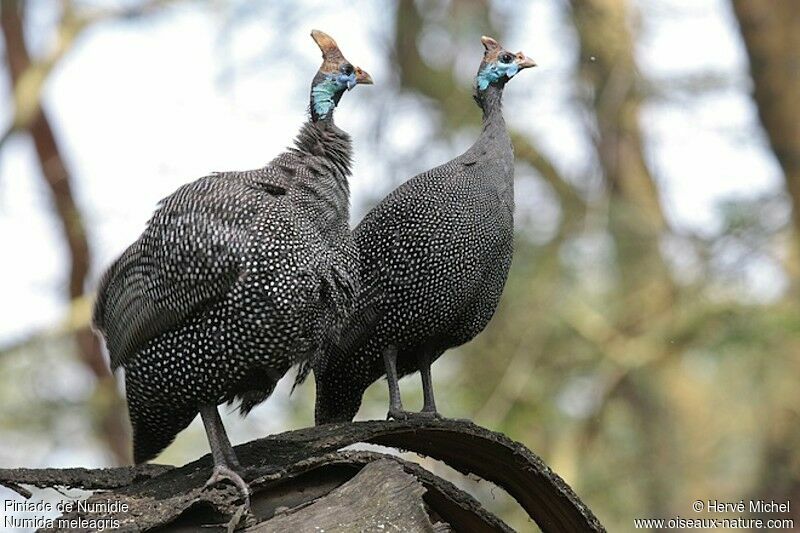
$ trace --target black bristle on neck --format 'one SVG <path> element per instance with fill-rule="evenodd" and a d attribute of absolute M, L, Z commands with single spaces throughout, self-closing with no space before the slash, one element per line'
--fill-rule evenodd
<path fill-rule="evenodd" d="M 332 112 L 325 117 L 315 121 L 313 117 L 304 124 L 295 139 L 295 150 L 305 154 L 326 157 L 343 178 L 350 175 L 352 159 L 351 143 L 350 136 L 335 125 L 332 118 Z"/>

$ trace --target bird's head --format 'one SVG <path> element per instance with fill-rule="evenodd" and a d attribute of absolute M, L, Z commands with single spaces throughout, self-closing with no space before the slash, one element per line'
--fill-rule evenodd
<path fill-rule="evenodd" d="M 485 91 L 491 86 L 503 87 L 505 83 L 523 69 L 536 66 L 536 63 L 522 52 L 513 53 L 505 49 L 494 39 L 483 35 L 481 40 L 485 49 L 482 61 L 475 79 L 475 87 L 477 94 Z"/>
<path fill-rule="evenodd" d="M 335 41 L 328 35 L 318 30 L 312 30 L 311 36 L 320 48 L 323 58 L 323 63 L 312 81 L 311 94 L 311 113 L 314 120 L 330 117 L 344 92 L 353 88 L 358 84 L 373 84 L 372 78 L 367 72 L 349 62 L 343 55 Z"/>

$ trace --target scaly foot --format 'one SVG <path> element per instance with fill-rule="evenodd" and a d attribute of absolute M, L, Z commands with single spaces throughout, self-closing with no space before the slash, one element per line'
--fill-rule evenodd
<path fill-rule="evenodd" d="M 415 413 L 403 410 L 403 409 L 390 408 L 387 414 L 386 420 L 407 420 L 413 417 Z"/>
<path fill-rule="evenodd" d="M 443 419 L 445 418 L 436 411 L 425 411 L 413 412 L 400 409 L 392 409 L 390 408 L 387 414 L 387 420 L 393 419 L 396 420 L 429 419 Z"/>
<path fill-rule="evenodd" d="M 237 487 L 244 500 L 244 506 L 245 511 L 248 511 L 250 506 L 250 488 L 240 475 L 226 465 L 215 465 L 212 475 L 204 485 L 204 490 L 222 481 L 229 481 Z"/>
<path fill-rule="evenodd" d="M 431 419 L 438 419 L 440 420 L 446 418 L 440 414 L 435 410 L 427 410 L 423 409 L 423 410 L 415 414 L 415 416 Z"/>

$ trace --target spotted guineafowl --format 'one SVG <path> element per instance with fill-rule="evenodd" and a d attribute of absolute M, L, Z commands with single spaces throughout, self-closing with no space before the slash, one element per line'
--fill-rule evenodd
<path fill-rule="evenodd" d="M 346 61 L 333 39 L 318 30 L 311 35 L 322 51 L 323 63 L 311 83 L 310 118 L 302 127 L 293 146 L 264 167 L 256 170 L 215 173 L 183 186 L 162 201 L 142 234 L 107 271 L 100 284 L 93 316 L 95 328 L 104 335 L 113 369 L 124 367 L 135 463 L 153 459 L 200 413 L 205 426 L 215 465 L 209 484 L 228 478 L 247 495 L 247 486 L 236 471 L 239 465 L 218 413 L 218 404 L 240 400 L 243 415 L 270 395 L 277 381 L 296 363 L 306 361 L 320 349 L 323 335 L 342 322 L 351 310 L 358 285 L 357 253 L 349 227 L 350 136 L 334 125 L 332 114 L 343 93 L 360 83 L 372 84 L 369 74 Z"/>
<path fill-rule="evenodd" d="M 361 291 L 354 311 L 343 330 L 341 340 L 329 342 L 323 357 L 313 363 L 317 393 L 316 424 L 352 420 L 359 408 L 365 388 L 386 373 L 390 392 L 389 416 L 397 419 L 411 416 L 402 409 L 397 377 L 420 370 L 424 393 L 424 406 L 421 415 L 437 416 L 431 381 L 430 364 L 448 349 L 465 343 L 482 331 L 494 313 L 506 281 L 512 257 L 514 195 L 513 190 L 514 155 L 500 107 L 505 83 L 522 69 L 535 66 L 535 62 L 521 53 L 506 52 L 493 38 L 482 37 L 485 52 L 475 82 L 474 98 L 483 111 L 483 129 L 477 141 L 463 154 L 449 162 L 406 181 L 369 212 L 353 233 L 361 259 Z"/>

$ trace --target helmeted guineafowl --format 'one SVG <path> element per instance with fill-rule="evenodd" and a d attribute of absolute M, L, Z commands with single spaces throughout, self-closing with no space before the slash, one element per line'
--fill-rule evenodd
<path fill-rule="evenodd" d="M 293 146 L 261 169 L 215 173 L 183 186 L 162 201 L 142 234 L 107 271 L 100 283 L 93 321 L 105 338 L 113 369 L 124 367 L 136 464 L 155 458 L 200 412 L 216 465 L 209 483 L 229 478 L 247 495 L 247 486 L 235 470 L 239 465 L 218 414 L 218 404 L 240 400 L 243 415 L 269 396 L 277 382 L 293 364 L 307 360 L 321 347 L 322 336 L 338 326 L 351 309 L 358 284 L 357 254 L 349 227 L 349 177 L 351 164 L 351 139 L 333 123 L 333 112 L 343 93 L 360 83 L 372 84 L 371 76 L 345 59 L 333 39 L 318 30 L 311 35 L 322 51 L 323 63 L 311 83 L 310 118 L 302 127 Z"/>
<path fill-rule="evenodd" d="M 514 195 L 513 191 L 514 155 L 501 110 L 502 91 L 507 81 L 522 69 L 536 65 L 529 57 L 504 50 L 494 39 L 482 37 L 485 53 L 475 80 L 474 98 L 483 111 L 483 129 L 477 141 L 463 154 L 449 162 L 414 177 L 397 188 L 366 215 L 353 232 L 361 260 L 361 294 L 339 341 L 331 340 L 323 356 L 314 363 L 317 424 L 352 420 L 359 408 L 365 388 L 386 373 L 390 392 L 389 417 L 408 417 L 401 404 L 397 377 L 420 370 L 424 393 L 423 415 L 437 416 L 431 381 L 430 364 L 448 349 L 465 343 L 482 331 L 494 313 L 506 281 L 512 257 Z"/>

